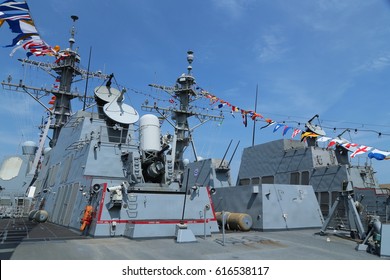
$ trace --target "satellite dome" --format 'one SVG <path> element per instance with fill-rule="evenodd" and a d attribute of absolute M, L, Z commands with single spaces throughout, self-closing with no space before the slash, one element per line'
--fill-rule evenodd
<path fill-rule="evenodd" d="M 32 141 L 27 141 L 22 144 L 22 151 L 23 155 L 34 155 L 37 149 L 38 148 L 36 143 Z"/>
<path fill-rule="evenodd" d="M 27 141 L 22 144 L 23 148 L 25 146 L 33 147 L 37 147 L 37 144 L 33 141 Z"/>
<path fill-rule="evenodd" d="M 190 160 L 188 159 L 184 159 L 183 162 L 184 166 L 187 166 L 190 162 Z"/>

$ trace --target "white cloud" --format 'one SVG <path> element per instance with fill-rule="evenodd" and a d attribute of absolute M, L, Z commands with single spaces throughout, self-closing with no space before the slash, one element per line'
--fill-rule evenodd
<path fill-rule="evenodd" d="M 379 54 L 377 57 L 373 58 L 370 60 L 361 65 L 362 66 L 357 67 L 355 71 L 359 73 L 361 72 L 372 71 L 381 71 L 389 67 L 390 65 L 390 53 L 381 53 L 383 54 Z"/>
<path fill-rule="evenodd" d="M 255 44 L 254 49 L 258 59 L 262 62 L 273 62 L 278 60 L 282 58 L 282 56 L 290 49 L 287 45 L 287 41 L 284 35 L 280 32 L 278 28 L 274 27 L 267 32 L 263 34 L 257 41 Z"/>
<path fill-rule="evenodd" d="M 365 11 L 376 1 L 370 0 L 346 0 L 342 1 L 336 0 L 308 0 L 306 1 L 300 1 L 301 5 L 284 5 L 283 8 L 290 11 L 288 12 L 296 15 L 296 19 L 298 19 L 308 27 L 314 30 L 326 32 L 337 32 L 342 29 L 351 24 L 350 20 Z"/>
<path fill-rule="evenodd" d="M 357 1 L 355 0 L 344 1 L 334 0 L 318 0 L 316 4 L 317 4 L 318 8 L 323 11 L 339 11 L 343 10 L 347 8 L 353 4 L 356 4 Z"/>
<path fill-rule="evenodd" d="M 249 4 L 253 2 L 253 0 L 213 0 L 213 3 L 216 8 L 225 12 L 233 19 L 237 19 L 241 17 Z"/>

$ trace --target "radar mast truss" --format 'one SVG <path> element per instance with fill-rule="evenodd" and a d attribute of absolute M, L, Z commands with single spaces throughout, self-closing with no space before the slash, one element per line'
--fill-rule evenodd
<path fill-rule="evenodd" d="M 69 48 L 58 51 L 56 63 L 50 63 L 35 61 L 27 59 L 18 59 L 23 64 L 29 64 L 40 68 L 56 79 L 59 79 L 59 88 L 47 89 L 42 87 L 40 88 L 25 85 L 21 79 L 18 83 L 11 83 L 12 77 L 8 77 L 7 81 L 0 82 L 5 90 L 9 90 L 26 93 L 32 97 L 36 101 L 45 108 L 49 115 L 55 119 L 50 127 L 53 131 L 53 135 L 50 144 L 51 147 L 55 146 L 57 140 L 61 129 L 68 120 L 71 115 L 71 100 L 75 98 L 83 99 L 85 103 L 87 103 L 90 108 L 94 103 L 94 97 L 87 97 L 77 92 L 71 92 L 71 85 L 75 82 L 89 78 L 93 78 L 108 79 L 109 75 L 103 74 L 99 71 L 95 72 L 90 72 L 79 67 L 80 57 L 77 51 L 73 50 L 75 29 L 74 24 L 78 18 L 77 16 L 71 16 L 73 23 L 71 31 L 71 37 L 69 40 Z M 47 95 L 52 94 L 55 96 L 55 100 L 53 108 L 49 108 L 40 100 Z M 73 79 L 78 76 L 82 77 L 78 80 Z"/>
<path fill-rule="evenodd" d="M 188 74 L 183 74 L 178 78 L 174 87 L 161 85 L 151 84 L 149 86 L 163 90 L 169 94 L 173 99 L 177 100 L 179 105 L 175 107 L 159 107 L 156 102 L 152 106 L 147 103 L 142 105 L 142 109 L 148 111 L 155 111 L 159 113 L 162 119 L 167 121 L 175 130 L 174 138 L 172 142 L 172 152 L 174 164 L 174 171 L 179 178 L 184 171 L 183 156 L 186 147 L 191 143 L 195 157 L 195 161 L 198 158 L 195 149 L 192 136 L 192 132 L 198 127 L 211 120 L 216 121 L 222 121 L 224 118 L 223 114 L 217 115 L 205 114 L 197 111 L 189 104 L 203 97 L 203 95 L 196 92 L 193 87 L 196 83 L 191 71 L 192 69 L 193 55 L 193 51 L 187 51 L 187 60 L 189 64 L 187 68 L 188 70 Z M 191 116 L 195 116 L 200 122 L 200 123 L 191 128 L 189 125 L 188 120 Z M 167 118 L 171 116 L 172 122 Z"/>

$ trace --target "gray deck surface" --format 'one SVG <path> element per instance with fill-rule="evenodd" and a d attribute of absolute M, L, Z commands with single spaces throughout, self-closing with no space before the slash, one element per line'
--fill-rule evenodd
<path fill-rule="evenodd" d="M 320 229 L 313 229 L 267 232 L 252 231 L 248 232 L 230 232 L 225 235 L 225 245 L 223 245 L 223 237 L 220 233 L 209 236 L 205 239 L 197 236 L 197 242 L 189 243 L 177 243 L 175 238 L 150 239 L 132 240 L 124 237 L 102 238 L 97 238 L 80 236 L 79 232 L 48 223 L 37 224 L 21 219 L 7 219 L 0 222 L 1 232 L 0 259 L 5 260 L 122 260 L 187 260 L 191 259 L 198 260 L 253 260 L 257 259 L 270 260 L 379 260 L 386 259 L 363 251 L 355 251 L 356 241 L 350 240 L 333 235 L 321 236 L 317 234 Z"/>

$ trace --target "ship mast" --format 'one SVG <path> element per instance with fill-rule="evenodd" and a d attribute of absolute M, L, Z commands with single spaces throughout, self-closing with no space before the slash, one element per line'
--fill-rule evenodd
<path fill-rule="evenodd" d="M 221 114 L 218 116 L 200 113 L 195 111 L 190 108 L 190 103 L 201 97 L 201 95 L 194 90 L 195 79 L 192 75 L 192 63 L 194 58 L 193 51 L 189 50 L 187 53 L 187 61 L 189 64 L 187 68 L 187 74 L 183 74 L 178 78 L 174 87 L 165 86 L 150 84 L 150 86 L 161 89 L 165 91 L 178 101 L 179 105 L 175 108 L 161 108 L 154 104 L 155 106 L 143 105 L 142 108 L 150 111 L 155 110 L 174 127 L 175 131 L 172 143 L 172 159 L 174 163 L 174 170 L 173 174 L 174 180 L 181 181 L 184 170 L 183 155 L 186 148 L 191 143 L 196 161 L 197 157 L 193 142 L 192 131 L 199 126 L 210 120 L 221 120 L 225 117 Z M 190 128 L 188 120 L 191 116 L 195 116 L 200 120 L 200 124 Z M 173 123 L 167 119 L 167 115 L 171 114 Z"/>
<path fill-rule="evenodd" d="M 73 21 L 73 25 L 71 31 L 71 37 L 69 40 L 69 48 L 60 52 L 59 54 L 62 60 L 59 63 L 58 67 L 52 69 L 60 76 L 60 81 L 59 90 L 63 92 L 70 92 L 74 76 L 82 74 L 77 72 L 74 66 L 78 64 L 80 60 L 80 57 L 77 52 L 73 50 L 73 46 L 75 42 L 75 23 L 78 19 L 78 17 L 73 15 L 71 17 Z M 76 96 L 58 93 L 54 93 L 54 96 L 56 96 L 56 101 L 54 105 L 54 109 L 55 121 L 53 127 L 53 136 L 51 141 L 50 146 L 54 146 L 56 143 L 60 133 L 62 127 L 68 120 L 70 116 L 71 112 L 71 100 Z"/>
<path fill-rule="evenodd" d="M 188 50 L 187 56 L 187 60 L 189 64 L 187 67 L 188 71 L 187 75 L 183 75 L 178 78 L 176 86 L 174 91 L 178 99 L 179 99 L 180 109 L 174 111 L 174 116 L 176 120 L 175 134 L 173 139 L 175 160 L 174 163 L 174 169 L 177 170 L 184 171 L 183 160 L 183 155 L 185 147 L 187 147 L 192 140 L 188 123 L 188 118 L 192 115 L 188 108 L 191 96 L 195 96 L 197 94 L 193 91 L 192 87 L 195 83 L 195 79 L 191 74 L 193 58 L 193 52 Z"/>
<path fill-rule="evenodd" d="M 58 89 L 51 89 L 39 88 L 25 85 L 21 79 L 18 84 L 11 83 L 12 79 L 10 76 L 7 82 L 4 81 L 1 83 L 4 89 L 27 93 L 29 95 L 42 106 L 50 114 L 50 118 L 54 118 L 50 127 L 53 131 L 50 143 L 50 148 L 55 146 L 62 128 L 67 122 L 71 114 L 71 100 L 77 97 L 84 98 L 83 96 L 76 93 L 71 92 L 71 87 L 75 77 L 80 75 L 82 80 L 88 77 L 95 77 L 103 79 L 107 79 L 108 75 L 102 74 L 100 71 L 91 73 L 79 67 L 80 57 L 76 50 L 72 49 L 75 42 L 75 23 L 78 19 L 78 17 L 73 15 L 71 17 L 73 23 L 71 31 L 71 36 L 69 40 L 69 47 L 64 50 L 60 50 L 57 55 L 57 59 L 55 63 L 48 63 L 25 59 L 18 59 L 24 64 L 28 64 L 33 65 L 45 71 L 54 78 L 60 82 Z M 52 93 L 55 97 L 55 102 L 53 108 L 49 108 L 40 100 L 47 95 Z M 93 97 L 87 99 L 93 100 Z"/>

